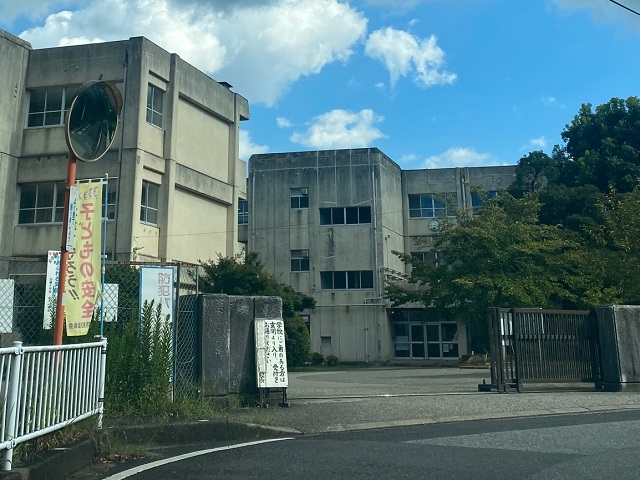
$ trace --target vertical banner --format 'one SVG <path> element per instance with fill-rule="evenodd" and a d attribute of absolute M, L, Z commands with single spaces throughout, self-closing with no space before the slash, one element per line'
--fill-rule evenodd
<path fill-rule="evenodd" d="M 48 330 L 52 328 L 55 320 L 58 289 L 60 262 L 60 251 L 49 250 L 47 257 L 47 263 L 46 280 L 44 304 L 43 319 L 43 329 Z"/>
<path fill-rule="evenodd" d="M 102 182 L 77 183 L 77 213 L 75 226 L 74 253 L 70 253 L 67 268 L 67 279 L 65 289 L 65 317 L 67 336 L 79 336 L 87 334 L 100 293 L 101 277 L 102 203 Z"/>
<path fill-rule="evenodd" d="M 258 388 L 283 388 L 288 387 L 288 374 L 287 369 L 284 324 L 283 320 L 277 319 L 255 319 L 255 339 L 257 384 Z"/>
<path fill-rule="evenodd" d="M 14 279 L 0 279 L 0 333 L 8 333 L 12 332 L 13 322 L 14 316 L 13 312 L 14 304 Z"/>

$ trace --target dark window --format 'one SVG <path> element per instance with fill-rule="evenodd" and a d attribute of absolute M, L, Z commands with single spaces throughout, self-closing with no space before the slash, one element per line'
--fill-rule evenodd
<path fill-rule="evenodd" d="M 163 101 L 164 92 L 159 88 L 154 85 L 150 84 L 148 85 L 146 114 L 146 121 L 151 124 L 156 126 L 162 129 Z"/>
<path fill-rule="evenodd" d="M 451 203 L 455 198 L 455 194 L 449 193 L 433 196 L 425 194 L 413 195 L 408 195 L 409 205 L 409 214 L 410 218 L 428 218 L 454 216 L 448 211 Z"/>
<path fill-rule="evenodd" d="M 475 192 L 471 192 L 472 208 L 475 211 L 479 209 L 485 202 L 497 196 L 498 192 L 496 191 L 488 191 L 483 193 Z"/>
<path fill-rule="evenodd" d="M 65 182 L 49 182 L 41 183 L 25 184 L 21 185 L 20 203 L 18 224 L 40 223 L 51 223 L 62 222 L 64 206 Z"/>
<path fill-rule="evenodd" d="M 296 272 L 309 271 L 309 250 L 291 250 L 291 271 Z"/>
<path fill-rule="evenodd" d="M 238 225 L 247 225 L 249 216 L 248 201 L 244 200 L 239 200 L 238 203 Z"/>
<path fill-rule="evenodd" d="M 159 186 L 147 181 L 143 181 L 142 188 L 141 206 L 140 215 L 140 221 L 146 223 L 157 225 L 158 221 L 159 190 Z"/>
<path fill-rule="evenodd" d="M 70 105 L 73 96 L 71 89 L 63 87 L 52 87 L 48 88 L 33 90 L 30 93 L 30 100 L 28 120 L 28 127 L 33 127 L 57 125 L 63 125 L 66 111 Z"/>
<path fill-rule="evenodd" d="M 365 207 L 354 207 L 320 208 L 320 224 L 324 225 L 363 224 L 367 224 L 371 223 L 371 207 L 367 206 Z"/>
<path fill-rule="evenodd" d="M 373 271 L 336 271 L 332 272 L 320 272 L 321 278 L 321 289 L 369 289 L 373 288 Z"/>
<path fill-rule="evenodd" d="M 308 188 L 304 187 L 299 188 L 292 188 L 290 195 L 290 207 L 293 209 L 305 209 L 309 207 L 309 203 Z"/>

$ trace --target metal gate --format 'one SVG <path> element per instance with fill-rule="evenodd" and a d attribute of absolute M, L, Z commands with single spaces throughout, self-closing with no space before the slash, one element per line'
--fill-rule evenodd
<path fill-rule="evenodd" d="M 501 392 L 506 392 L 513 388 L 520 392 L 524 383 L 538 383 L 593 382 L 597 386 L 602 380 L 600 356 L 596 316 L 588 311 L 492 308 L 489 312 L 489 330 L 491 362 L 491 386 Z"/>

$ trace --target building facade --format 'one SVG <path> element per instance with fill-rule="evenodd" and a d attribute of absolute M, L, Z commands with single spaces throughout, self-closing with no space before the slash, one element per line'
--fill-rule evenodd
<path fill-rule="evenodd" d="M 248 250 L 257 252 L 269 271 L 281 281 L 316 299 L 316 309 L 304 313 L 311 333 L 312 349 L 325 355 L 334 354 L 344 361 L 373 362 L 401 361 L 457 360 L 467 352 L 465 319 L 430 318 L 424 308 L 391 308 L 384 294 L 385 281 L 399 278 L 409 268 L 392 252 L 397 251 L 415 255 L 427 261 L 436 261 L 436 253 L 428 246 L 439 225 L 438 218 L 453 215 L 452 205 L 467 209 L 478 208 L 485 197 L 476 193 L 483 189 L 490 197 L 513 182 L 514 167 L 477 167 L 411 170 L 404 170 L 377 148 L 362 149 L 319 151 L 253 155 L 249 161 L 248 197 L 249 206 L 247 236 Z"/>
<path fill-rule="evenodd" d="M 0 110 L 4 113 L 0 126 L 0 257 L 46 257 L 48 250 L 58 249 L 60 245 L 68 149 L 65 141 L 64 118 L 76 89 L 86 81 L 98 79 L 114 83 L 122 95 L 123 105 L 118 132 L 112 146 L 104 157 L 93 163 L 78 162 L 76 178 L 81 181 L 108 177 L 108 193 L 104 199 L 108 205 L 106 252 L 109 259 L 120 260 L 194 262 L 238 253 L 243 247 L 238 241 L 237 213 L 239 200 L 246 199 L 246 163 L 239 159 L 239 124 L 250 117 L 247 99 L 231 91 L 229 84 L 217 82 L 181 59 L 177 54 L 167 52 L 142 36 L 121 41 L 33 50 L 29 44 L 0 30 L 0 87 L 11 95 L 0 95 Z"/>

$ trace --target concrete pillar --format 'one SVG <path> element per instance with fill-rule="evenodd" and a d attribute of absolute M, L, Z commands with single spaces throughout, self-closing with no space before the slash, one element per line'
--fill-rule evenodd
<path fill-rule="evenodd" d="M 202 325 L 201 346 L 201 376 L 204 396 L 221 396 L 230 394 L 230 316 L 229 311 L 230 297 L 223 294 L 205 294 L 200 296 L 200 312 Z"/>
<path fill-rule="evenodd" d="M 600 342 L 604 388 L 608 391 L 619 391 L 623 390 L 640 391 L 640 306 L 604 306 L 597 308 L 597 317 Z"/>

